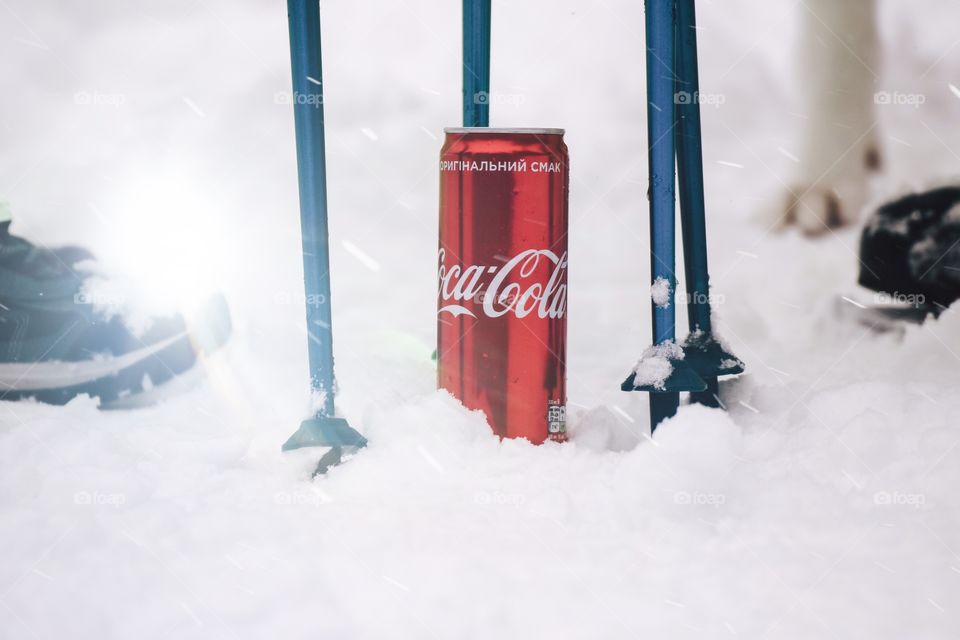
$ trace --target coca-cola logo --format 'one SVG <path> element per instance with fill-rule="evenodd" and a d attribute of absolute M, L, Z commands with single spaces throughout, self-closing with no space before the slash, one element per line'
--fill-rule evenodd
<path fill-rule="evenodd" d="M 438 280 L 439 314 L 448 313 L 456 317 L 463 315 L 476 316 L 474 310 L 481 310 L 484 315 L 495 318 L 511 313 L 521 319 L 535 312 L 539 318 L 562 318 L 565 312 L 567 287 L 566 282 L 567 254 L 558 255 L 547 249 L 531 249 L 523 251 L 499 265 L 447 265 L 445 249 L 441 248 L 439 252 Z M 537 271 L 545 260 L 549 266 L 549 275 L 545 280 Z M 472 303 L 473 310 L 463 304 L 467 302 Z"/>

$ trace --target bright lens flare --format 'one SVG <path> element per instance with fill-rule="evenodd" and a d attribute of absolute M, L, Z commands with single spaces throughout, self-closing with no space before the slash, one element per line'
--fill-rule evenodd
<path fill-rule="evenodd" d="M 132 281 L 138 303 L 145 303 L 154 310 L 176 310 L 188 314 L 193 311 L 209 296 L 222 288 L 225 262 L 219 240 L 225 235 L 219 229 L 218 210 L 194 191 L 177 182 L 159 179 L 133 189 L 130 195 L 109 209 L 111 214 L 104 222 L 109 226 L 111 241 L 105 249 L 104 262 L 115 268 Z"/>

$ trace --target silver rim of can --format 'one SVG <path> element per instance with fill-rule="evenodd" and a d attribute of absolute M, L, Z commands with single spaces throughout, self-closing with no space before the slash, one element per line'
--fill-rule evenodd
<path fill-rule="evenodd" d="M 491 133 L 496 134 L 502 133 L 511 134 L 550 135 L 565 135 L 565 130 L 561 128 L 505 128 L 483 127 L 444 127 L 444 134 Z"/>

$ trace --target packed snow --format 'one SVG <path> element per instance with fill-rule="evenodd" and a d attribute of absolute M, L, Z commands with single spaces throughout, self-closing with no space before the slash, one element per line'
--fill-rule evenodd
<path fill-rule="evenodd" d="M 662 308 L 670 307 L 671 285 L 669 280 L 661 276 L 655 279 L 651 287 L 651 298 L 655 305 Z"/>
<path fill-rule="evenodd" d="M 565 127 L 572 161 L 568 378 L 571 442 L 561 445 L 496 440 L 480 416 L 434 388 L 438 154 L 442 127 L 460 124 L 460 17 L 458 3 L 323 1 L 323 21 L 334 322 L 340 409 L 371 445 L 323 479 L 309 480 L 321 451 L 279 452 L 309 408 L 286 15 L 283 3 L 172 0 L 129 3 L 8 0 L 0 6 L 4 99 L 0 112 L 0 198 L 11 201 L 16 232 L 48 244 L 87 244 L 108 268 L 149 282 L 146 292 L 191 301 L 210 285 L 222 288 L 232 304 L 236 334 L 192 388 L 152 408 L 104 413 L 83 397 L 64 407 L 0 402 L 0 635 L 4 638 L 788 638 L 956 638 L 960 629 L 960 311 L 952 309 L 933 322 L 882 335 L 834 317 L 834 299 L 854 292 L 858 230 L 843 230 L 815 240 L 771 229 L 796 165 L 778 149 L 795 149 L 804 100 L 792 66 L 798 6 L 754 0 L 698 3 L 702 91 L 726 100 L 704 112 L 708 231 L 716 326 L 748 372 L 721 385 L 725 411 L 687 405 L 650 438 L 646 394 L 620 392 L 619 384 L 650 342 L 648 248 L 642 2 L 494 2 L 492 124 Z M 949 88 L 960 61 L 952 0 L 883 3 L 882 28 L 887 49 L 884 85 L 927 94 L 924 104 L 879 108 L 890 192 L 957 173 L 960 103 Z"/>
<path fill-rule="evenodd" d="M 635 387 L 643 387 L 650 386 L 656 389 L 664 389 L 666 381 L 673 372 L 673 361 L 684 359 L 685 354 L 683 348 L 671 339 L 649 347 L 645 350 L 633 369 Z"/>

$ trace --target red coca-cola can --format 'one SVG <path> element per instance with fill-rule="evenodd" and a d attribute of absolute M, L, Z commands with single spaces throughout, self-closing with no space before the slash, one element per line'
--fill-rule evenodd
<path fill-rule="evenodd" d="M 523 437 L 538 445 L 546 440 L 566 440 L 567 243 L 569 162 L 562 129 L 448 128 L 440 159 L 440 222 L 438 268 L 438 386 L 450 392 L 468 408 L 483 411 L 493 431 L 502 437 Z"/>

